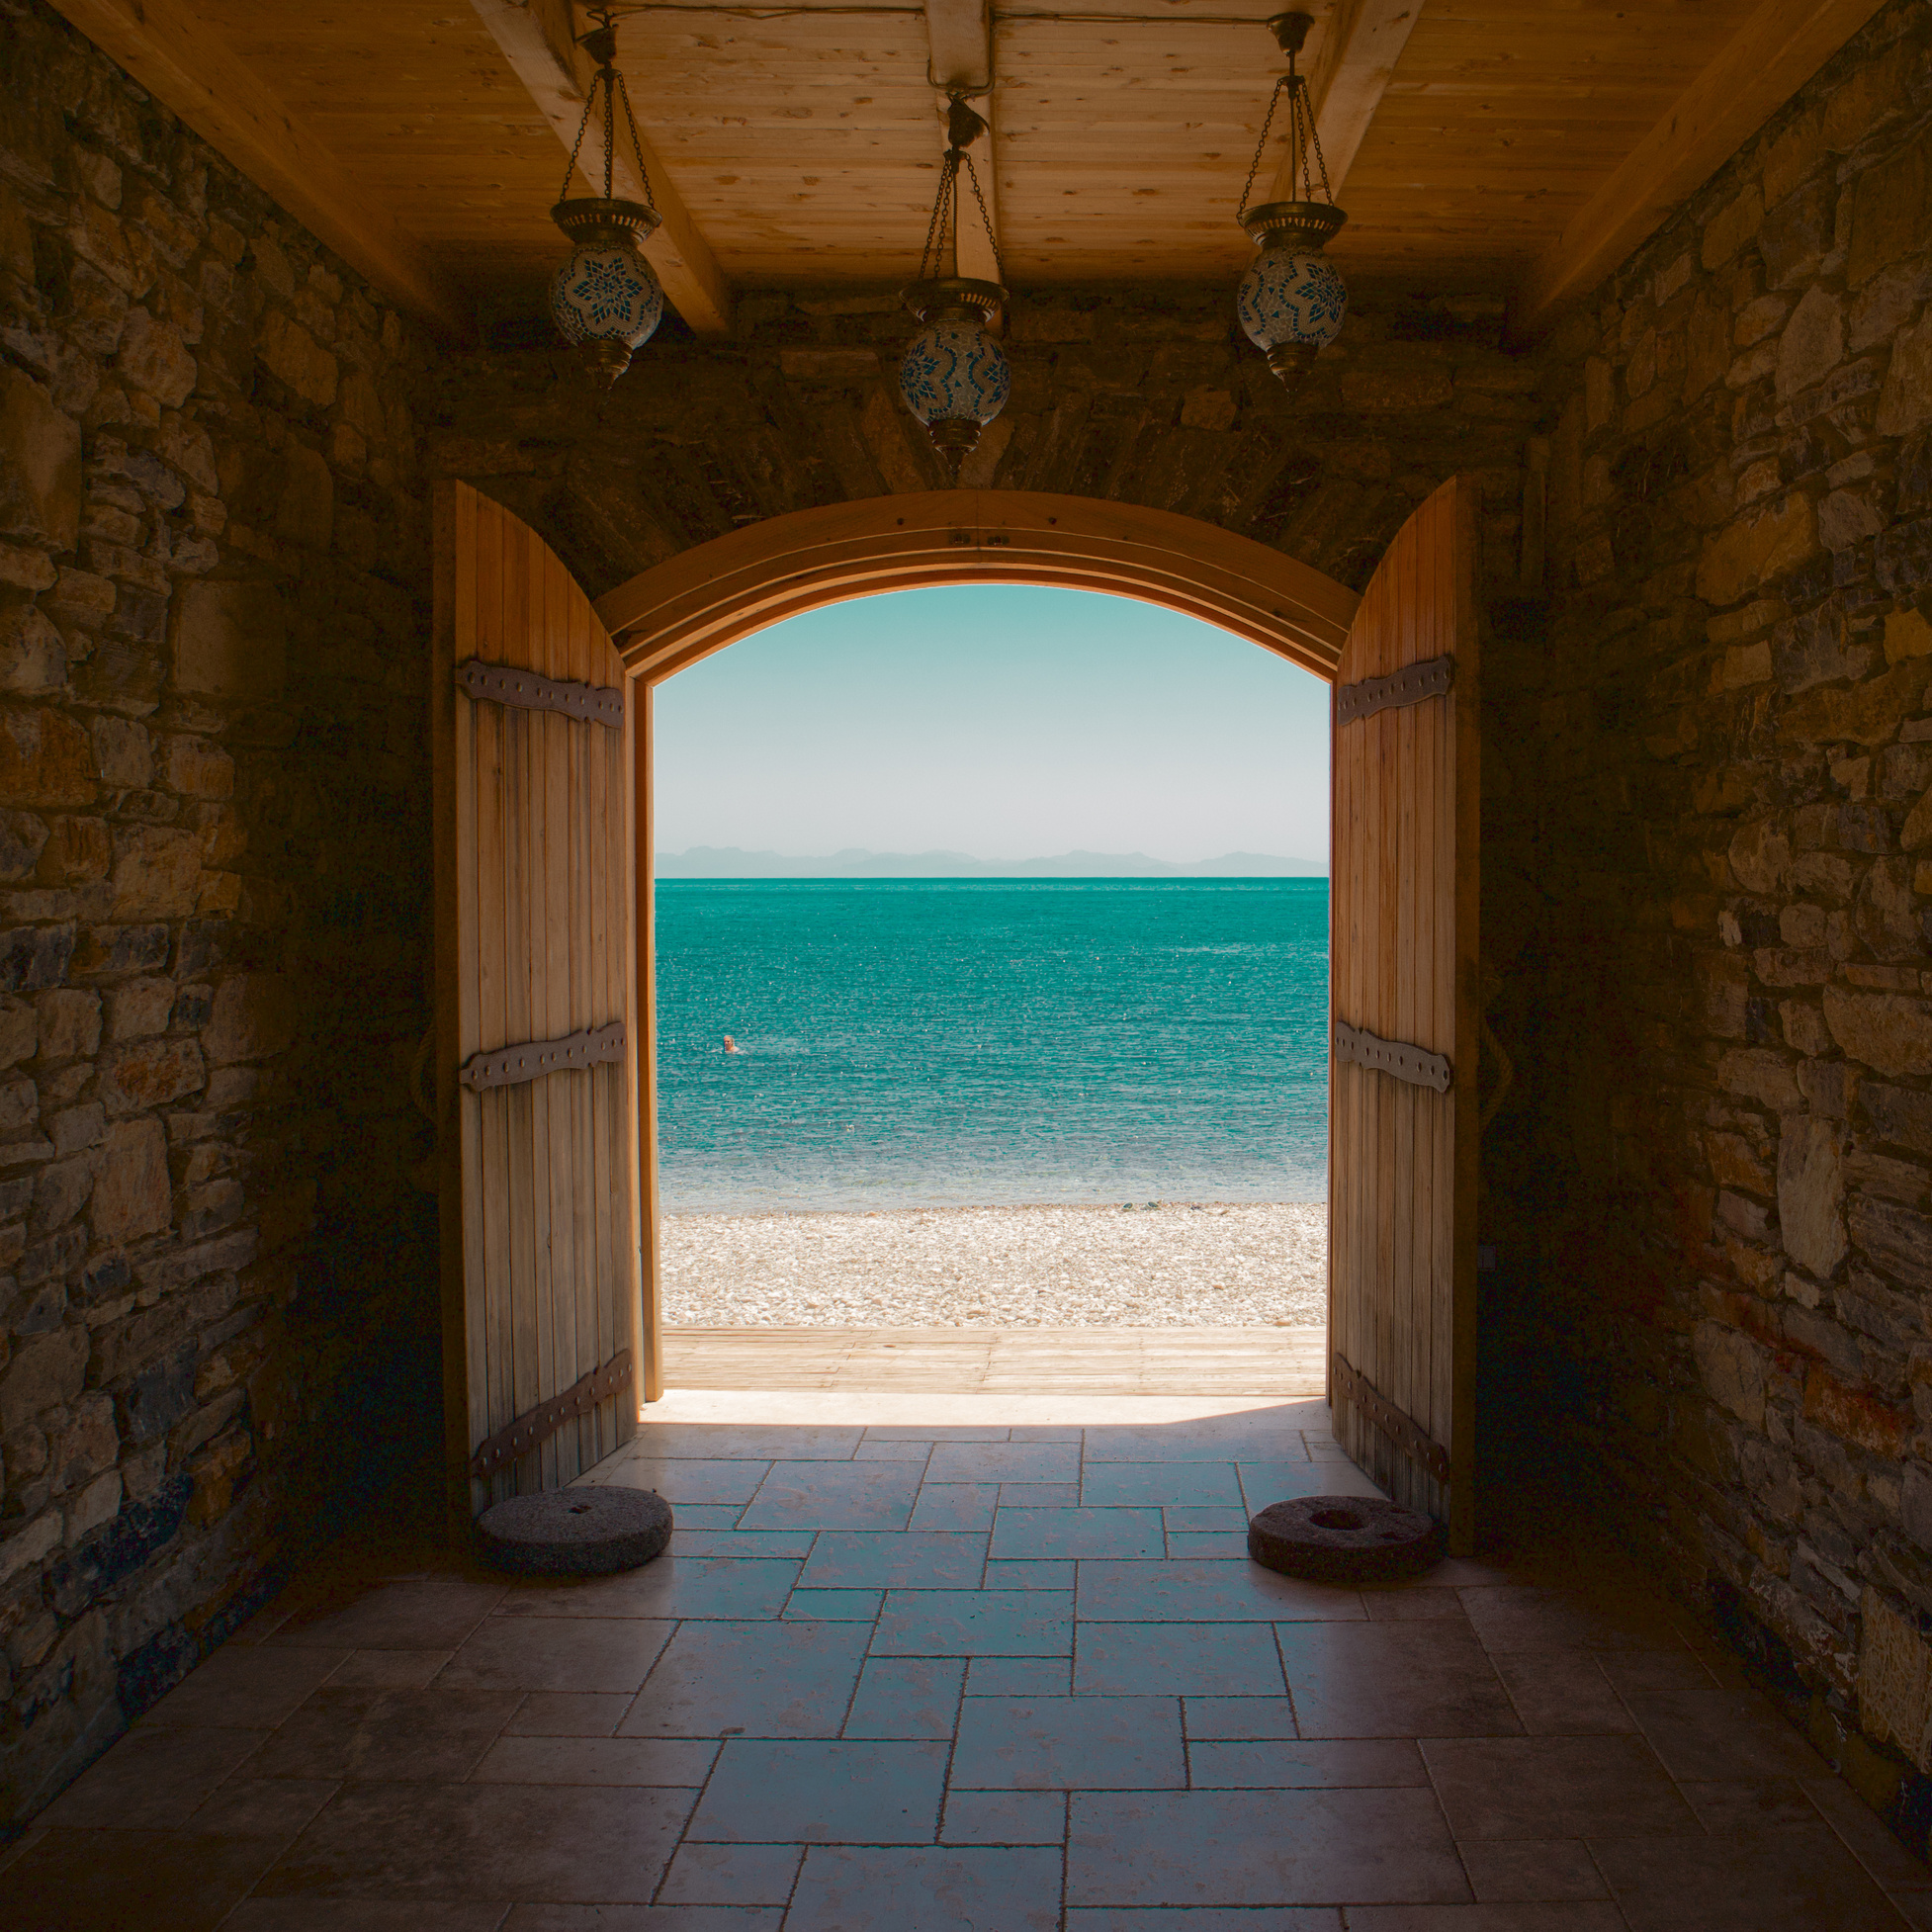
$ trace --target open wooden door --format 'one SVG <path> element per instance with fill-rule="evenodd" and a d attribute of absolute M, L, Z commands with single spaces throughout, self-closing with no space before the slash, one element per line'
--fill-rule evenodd
<path fill-rule="evenodd" d="M 646 1363 L 638 1233 L 634 738 L 640 713 L 630 680 L 584 593 L 535 532 L 466 484 L 438 485 L 432 701 L 435 798 L 436 1071 L 447 1426 L 453 1505 L 467 1517 L 497 1498 L 568 1482 L 635 1434 Z"/>
<path fill-rule="evenodd" d="M 1478 807 L 1476 569 L 1474 487 L 1458 478 L 1437 489 L 1399 532 L 1365 592 L 1335 675 L 1331 904 L 1330 1395 L 1337 1435 L 1350 1454 L 1397 1500 L 1448 1523 L 1452 1548 L 1467 1549 L 1473 1535 L 1476 1241 Z"/>

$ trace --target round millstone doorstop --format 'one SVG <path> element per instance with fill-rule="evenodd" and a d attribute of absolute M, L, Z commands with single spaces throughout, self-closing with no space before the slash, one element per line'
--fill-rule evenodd
<path fill-rule="evenodd" d="M 545 1575 L 604 1574 L 635 1568 L 657 1557 L 668 1543 L 674 1519 L 670 1505 L 658 1492 L 611 1485 L 565 1488 L 509 1498 L 484 1510 L 477 1521 L 484 1560 L 504 1570 Z"/>
<path fill-rule="evenodd" d="M 1311 1581 L 1346 1585 L 1396 1580 L 1417 1575 L 1434 1566 L 1446 1554 L 1446 1530 L 1427 1516 L 1383 1499 L 1332 1495 L 1292 1499 L 1268 1506 L 1251 1520 L 1247 1543 L 1252 1559 L 1272 1569 Z"/>

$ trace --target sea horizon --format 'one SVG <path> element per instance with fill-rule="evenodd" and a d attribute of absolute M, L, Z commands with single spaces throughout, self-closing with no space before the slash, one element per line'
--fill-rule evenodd
<path fill-rule="evenodd" d="M 1319 1201 L 1326 1193 L 1327 878 L 1323 877 L 672 878 L 658 882 L 659 1128 L 661 1206 L 666 1213 L 760 1213 L 1201 1201 L 1236 1203 Z"/>

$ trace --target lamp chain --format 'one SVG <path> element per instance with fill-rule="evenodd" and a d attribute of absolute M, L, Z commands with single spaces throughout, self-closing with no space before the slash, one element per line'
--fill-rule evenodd
<path fill-rule="evenodd" d="M 655 198 L 643 152 L 642 141 L 624 77 L 615 64 L 615 34 L 609 11 L 600 9 L 594 16 L 599 25 L 581 40 L 601 62 L 591 81 L 560 192 L 559 202 L 570 198 L 571 183 L 577 169 L 581 148 L 595 112 L 599 85 L 603 90 L 603 199 L 614 199 L 615 112 L 620 96 L 645 202 L 655 206 Z M 606 36 L 600 46 L 596 44 L 599 36 Z"/>
<path fill-rule="evenodd" d="M 1288 132 L 1290 144 L 1289 192 L 1293 199 L 1293 172 L 1297 163 L 1301 173 L 1304 199 L 1314 200 L 1314 171 L 1308 162 L 1311 145 L 1324 197 L 1332 204 L 1333 194 L 1318 134 L 1308 101 L 1306 83 L 1297 70 L 1295 52 L 1288 51 L 1289 72 L 1278 79 L 1271 95 L 1268 110 L 1238 207 L 1237 221 L 1246 217 L 1255 182 L 1268 147 L 1273 124 L 1283 92 L 1289 97 Z"/>

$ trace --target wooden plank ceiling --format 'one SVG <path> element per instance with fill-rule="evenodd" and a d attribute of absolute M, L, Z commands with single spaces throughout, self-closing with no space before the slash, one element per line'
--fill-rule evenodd
<path fill-rule="evenodd" d="M 666 231 L 653 247 L 673 303 L 702 333 L 727 328 L 733 288 L 891 282 L 911 275 L 924 233 L 942 144 L 933 78 L 970 80 L 994 132 L 977 148 L 1011 284 L 1236 276 L 1251 250 L 1233 218 L 1280 57 L 1264 23 L 1270 7 L 1223 0 L 790 0 L 768 7 L 664 0 L 621 15 L 620 56 L 648 141 Z M 1593 282 L 1702 179 L 1877 8 L 1878 0 L 1315 0 L 1307 60 L 1351 221 L 1331 250 L 1348 276 L 1424 288 L 1516 294 L 1534 327 Z M 324 0 L 300 8 L 223 0 L 56 0 L 78 25 L 275 193 L 314 167 L 266 180 L 259 106 L 241 135 L 221 101 L 182 80 L 219 56 L 244 67 L 295 138 L 325 152 L 360 211 L 319 210 L 384 239 L 358 264 L 418 312 L 439 312 L 546 274 L 562 248 L 548 214 L 565 174 L 562 138 L 589 73 L 569 38 L 587 24 L 573 0 Z M 319 227 L 299 187 L 284 203 Z M 1273 193 L 1272 155 L 1256 198 Z"/>

